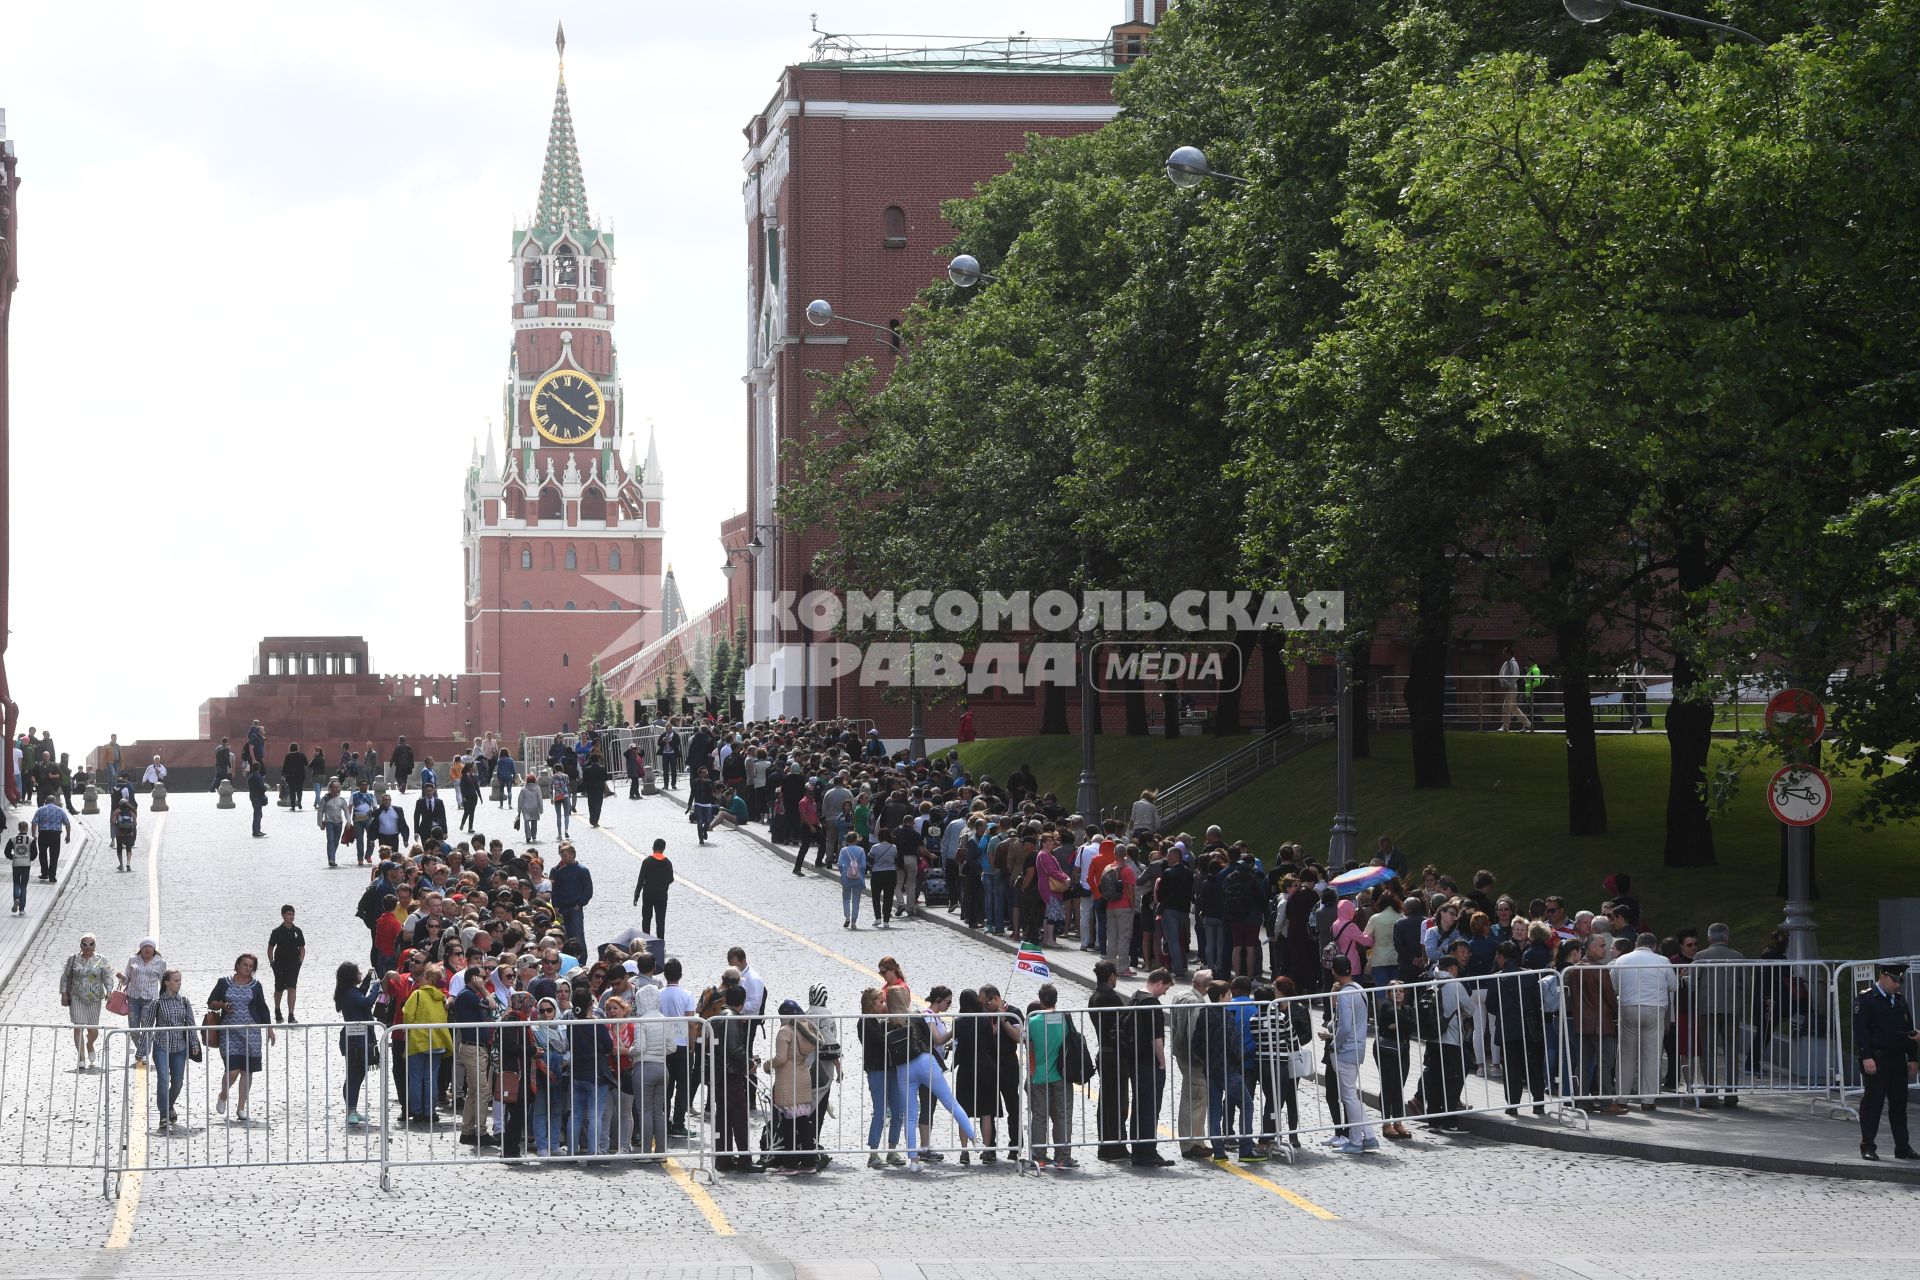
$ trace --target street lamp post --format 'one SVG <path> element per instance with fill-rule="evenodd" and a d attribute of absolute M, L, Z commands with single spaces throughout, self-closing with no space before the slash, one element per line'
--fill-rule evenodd
<path fill-rule="evenodd" d="M 1081 771 L 1077 782 L 1076 809 L 1090 824 L 1099 822 L 1099 786 L 1096 762 L 1096 746 L 1094 700 L 1097 696 L 1091 677 L 1091 639 L 1083 634 L 1076 642 L 1076 680 L 1081 712 Z M 983 270 L 974 255 L 962 254 L 951 259 L 947 272 L 950 282 L 957 288 L 970 289 L 983 282 L 992 282 L 997 278 Z"/>
<path fill-rule="evenodd" d="M 1351 674 L 1347 647 L 1343 644 L 1335 651 L 1336 749 L 1335 814 L 1331 825 L 1328 852 L 1329 869 L 1338 872 L 1357 859 L 1357 827 L 1353 797 L 1353 700 L 1349 686 Z M 1165 166 L 1168 179 L 1182 189 L 1195 189 L 1210 179 L 1243 186 L 1251 184 L 1248 179 L 1213 169 L 1201 148 L 1183 145 L 1170 154 Z M 1567 0 L 1569 8 L 1577 1 Z"/>
<path fill-rule="evenodd" d="M 898 330 L 890 326 L 838 315 L 827 299 L 815 299 L 806 307 L 806 316 L 809 323 L 816 327 L 822 327 L 837 321 L 870 329 L 883 336 L 891 347 L 898 349 L 901 336 Z M 916 761 L 926 757 L 923 698 L 910 659 L 909 667 L 911 723 L 910 728 L 909 753 Z M 748 547 L 756 553 L 760 544 L 757 535 Z"/>
<path fill-rule="evenodd" d="M 1729 34 L 1763 47 L 1767 43 L 1753 34 L 1731 25 L 1674 12 L 1626 0 L 1563 0 L 1563 5 L 1569 16 L 1581 23 L 1590 25 L 1602 22 L 1617 10 L 1636 11 Z"/>

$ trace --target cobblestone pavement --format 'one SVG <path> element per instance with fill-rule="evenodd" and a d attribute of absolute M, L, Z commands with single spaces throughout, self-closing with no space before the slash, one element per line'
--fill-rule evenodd
<path fill-rule="evenodd" d="M 1897 1227 L 1912 1192 L 1897 1187 L 1646 1164 L 1458 1139 L 1414 1144 L 1362 1159 L 1316 1155 L 1247 1172 L 1188 1164 L 1151 1174 L 1103 1164 L 1039 1177 L 947 1164 L 923 1175 L 871 1172 L 845 1159 L 814 1180 L 724 1178 L 708 1191 L 683 1174 L 655 1167 L 511 1167 L 473 1159 L 448 1141 L 419 1148 L 444 1166 L 393 1170 L 393 1192 L 381 1192 L 371 1163 L 168 1170 L 126 1181 L 117 1200 L 102 1198 L 99 1169 L 0 1169 L 0 1223 L 13 1247 L 0 1256 L 0 1276 L 159 1276 L 416 1274 L 597 1276 L 1054 1277 L 1068 1258 L 1123 1276 L 1210 1265 L 1251 1276 L 1324 1275 L 1329 1266 L 1437 1262 L 1452 1276 L 1669 1277 L 1679 1271 L 1791 1269 L 1796 1277 L 1909 1271 L 1920 1251 Z M 302 1015 L 327 1019 L 333 965 L 365 956 L 366 932 L 350 913 L 364 879 L 359 869 L 328 870 L 310 813 L 269 812 L 270 839 L 249 839 L 246 810 L 217 811 L 210 796 L 185 795 L 163 823 L 145 817 L 134 875 L 118 873 L 94 841 L 0 1000 L 5 1022 L 61 1022 L 56 972 L 82 930 L 96 931 L 104 955 L 119 965 L 149 926 L 153 842 L 159 841 L 158 938 L 197 1007 L 240 950 L 262 952 L 282 901 L 296 905 L 309 945 Z M 579 822 L 574 837 L 597 882 L 588 933 L 604 937 L 638 920 L 629 905 L 640 852 L 665 835 L 679 873 L 666 935 L 694 984 L 712 980 L 729 945 L 743 945 L 777 1001 L 825 981 L 835 1011 L 851 1011 L 880 954 L 897 956 L 916 990 L 996 981 L 1022 1002 L 1032 987 L 1010 983 L 1007 955 L 925 922 L 882 932 L 842 930 L 833 886 L 791 876 L 745 836 L 724 831 L 702 850 L 671 800 L 614 801 L 601 832 Z M 48 1081 L 74 1081 L 72 1049 L 34 1074 L 12 1040 L 0 1069 L 0 1130 L 47 1110 Z M 306 1105 L 297 1090 L 266 1102 L 277 1121 L 241 1131 L 241 1159 L 311 1158 L 322 1148 L 283 1109 Z M 188 1102 L 194 1143 L 233 1155 L 235 1138 Z M 315 1069 L 338 1070 L 328 1043 L 303 1047 Z M 511 835 L 504 811 L 483 809 L 482 832 Z M 354 1156 L 338 1134 L 322 1154 Z M 471 1231 L 457 1221 L 462 1198 L 476 1217 Z M 205 1097 L 196 1065 L 188 1098 Z M 116 1100 L 123 1076 L 106 1072 Z"/>

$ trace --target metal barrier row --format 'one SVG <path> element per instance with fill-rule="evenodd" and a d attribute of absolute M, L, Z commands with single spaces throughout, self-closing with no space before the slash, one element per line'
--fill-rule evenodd
<path fill-rule="evenodd" d="M 1728 1105 L 1747 1095 L 1800 1097 L 1840 1114 L 1861 1086 L 1843 1006 L 1871 976 L 1873 962 L 1738 961 L 1675 966 L 1656 960 L 1367 985 L 1268 1000 L 1175 987 L 1159 1001 L 1017 1011 L 990 992 L 985 1004 L 749 1017 L 510 1017 L 501 1021 L 108 1028 L 93 1063 L 66 1049 L 72 1026 L 0 1027 L 0 1164 L 100 1169 L 109 1194 L 126 1171 L 344 1164 L 376 1165 L 384 1187 L 392 1169 L 484 1160 L 659 1162 L 676 1157 L 701 1173 L 816 1169 L 835 1157 L 913 1168 L 948 1159 L 1071 1167 L 1089 1150 L 1101 1159 L 1159 1163 L 1170 1153 L 1287 1160 L 1311 1138 L 1363 1153 L 1405 1133 L 1409 1120 L 1445 1129 L 1466 1117 L 1521 1109 L 1576 1123 L 1631 1102 Z"/>

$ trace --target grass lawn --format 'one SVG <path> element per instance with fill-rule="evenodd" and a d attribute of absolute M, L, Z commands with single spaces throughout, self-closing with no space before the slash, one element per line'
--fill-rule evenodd
<path fill-rule="evenodd" d="M 1761 776 L 1751 773 L 1729 812 L 1716 819 L 1716 867 L 1671 870 L 1660 865 L 1668 761 L 1665 736 L 1603 736 L 1598 743 L 1610 819 L 1608 835 L 1578 839 L 1566 835 L 1563 739 L 1554 735 L 1450 734 L 1451 789 L 1417 792 L 1411 787 L 1410 740 L 1404 733 L 1375 734 L 1372 757 L 1356 762 L 1355 797 L 1363 853 L 1383 834 L 1391 834 L 1415 868 L 1434 862 L 1464 885 L 1478 868 L 1491 870 L 1500 889 L 1521 900 L 1558 891 L 1578 910 L 1599 904 L 1603 877 L 1616 869 L 1631 872 L 1651 925 L 1662 933 L 1723 919 L 1735 929 L 1734 945 L 1754 956 L 1783 914 L 1777 888 L 1781 829 L 1766 807 Z M 1876 955 L 1879 897 L 1909 894 L 1920 859 L 1920 830 L 1911 824 L 1866 832 L 1843 820 L 1860 791 L 1857 779 L 1838 779 L 1833 815 L 1817 828 L 1819 948 L 1824 956 Z M 1318 746 L 1184 825 L 1195 833 L 1216 822 L 1233 838 L 1247 838 L 1264 860 L 1283 841 L 1323 852 L 1332 815 L 1334 754 Z M 1098 744 L 1103 804 L 1182 777 L 1247 739 L 1130 739 L 1114 735 Z M 1043 785 L 1069 800 L 1078 774 L 1078 739 L 1071 736 L 980 741 L 962 749 L 967 764 L 1003 778 L 1017 763 L 1028 762 Z"/>

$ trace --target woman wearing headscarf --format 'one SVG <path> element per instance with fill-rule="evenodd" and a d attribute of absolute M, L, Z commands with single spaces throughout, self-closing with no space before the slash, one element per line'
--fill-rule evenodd
<path fill-rule="evenodd" d="M 502 1154 L 505 1159 L 519 1159 L 524 1156 L 529 1138 L 529 1095 L 532 1083 L 529 1067 L 535 1054 L 530 1023 L 535 1007 L 533 994 L 524 990 L 509 993 L 496 1039 L 499 1055 L 499 1090 L 503 1107 Z"/>
<path fill-rule="evenodd" d="M 150 937 L 141 939 L 137 951 L 116 979 L 128 997 L 127 1024 L 130 1029 L 139 1029 L 152 1024 L 154 1005 L 160 994 L 161 981 L 167 970 L 167 962 L 158 954 L 156 941 Z M 150 1037 L 136 1034 L 134 1041 L 137 1062 L 144 1062 L 148 1059 Z"/>
<path fill-rule="evenodd" d="M 571 1092 L 570 1079 L 570 1039 L 562 1015 L 563 1004 L 559 996 L 538 999 L 534 1007 L 535 1020 L 530 1030 L 534 1055 L 530 1063 L 531 1071 L 523 1077 L 529 1087 L 529 1124 L 535 1155 L 548 1157 L 565 1141 Z M 570 989 L 565 1001 L 570 1004 Z"/>
<path fill-rule="evenodd" d="M 771 1166 L 783 1173 L 811 1172 L 818 1171 L 814 1118 L 813 1060 L 820 1047 L 817 1029 L 796 1000 L 787 999 L 779 1006 L 780 1019 L 770 1059 L 763 1066 L 773 1077 L 771 1101 L 778 1132 Z"/>

